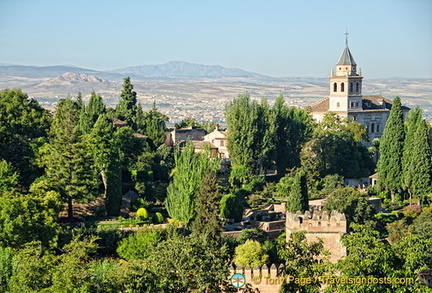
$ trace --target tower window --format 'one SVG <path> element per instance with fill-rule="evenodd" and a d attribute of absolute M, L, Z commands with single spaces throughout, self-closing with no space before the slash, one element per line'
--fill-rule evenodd
<path fill-rule="evenodd" d="M 380 126 L 378 123 L 376 126 L 376 132 L 378 132 L 379 134 L 380 130 Z"/>
<path fill-rule="evenodd" d="M 337 83 L 334 83 L 333 87 L 333 91 L 336 92 L 337 92 Z"/>
<path fill-rule="evenodd" d="M 360 107 L 359 106 L 359 103 L 357 101 L 355 104 L 356 108 Z"/>
<path fill-rule="evenodd" d="M 341 107 L 340 106 L 340 103 L 338 101 L 337 103 L 337 108 Z"/>
<path fill-rule="evenodd" d="M 344 83 L 341 83 L 341 92 L 344 92 Z"/>
<path fill-rule="evenodd" d="M 353 92 L 354 90 L 354 85 L 351 81 L 350 86 L 350 92 Z"/>
<path fill-rule="evenodd" d="M 357 82 L 356 85 L 356 92 L 359 92 L 359 82 Z"/>
<path fill-rule="evenodd" d="M 375 123 L 372 123 L 371 126 L 371 133 L 374 133 L 375 131 Z"/>

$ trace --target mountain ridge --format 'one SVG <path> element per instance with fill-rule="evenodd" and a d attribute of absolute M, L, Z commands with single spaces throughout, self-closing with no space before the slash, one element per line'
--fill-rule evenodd
<path fill-rule="evenodd" d="M 0 77 L 11 77 L 40 78 L 54 78 L 68 72 L 74 73 L 95 75 L 100 78 L 107 79 L 120 80 L 126 76 L 130 76 L 135 79 L 144 80 L 150 78 L 228 78 L 236 77 L 243 78 L 258 77 L 266 78 L 266 76 L 236 68 L 228 68 L 218 65 L 207 65 L 182 61 L 170 61 L 162 64 L 148 65 L 139 65 L 110 70 L 102 71 L 68 65 L 37 66 L 25 65 L 19 65 L 4 63 L 0 63 Z"/>

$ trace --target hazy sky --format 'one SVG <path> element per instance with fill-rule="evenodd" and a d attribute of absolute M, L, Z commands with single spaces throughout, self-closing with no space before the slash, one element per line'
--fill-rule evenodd
<path fill-rule="evenodd" d="M 40 66 L 64 64 L 100 70 L 105 70 L 145 64 L 157 64 L 175 60 L 237 68 L 273 76 L 306 76 L 327 77 L 345 46 L 345 28 L 349 29 L 349 45 L 355 60 L 366 78 L 387 77 L 432 77 L 432 0 L 365 0 L 359 1 L 291 0 L 271 1 L 236 0 L 196 1 L 178 0 L 174 1 L 88 0 L 0 0 L 0 63 L 8 63 Z"/>

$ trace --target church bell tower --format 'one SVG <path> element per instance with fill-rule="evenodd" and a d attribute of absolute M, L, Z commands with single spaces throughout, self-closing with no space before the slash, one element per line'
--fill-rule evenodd
<path fill-rule="evenodd" d="M 329 111 L 348 116 L 348 112 L 353 111 L 358 111 L 363 110 L 362 105 L 362 82 L 363 76 L 361 76 L 361 70 L 357 73 L 357 66 L 351 53 L 348 46 L 348 33 L 346 33 L 346 45 L 336 65 L 336 73 L 332 68 L 330 78 Z"/>

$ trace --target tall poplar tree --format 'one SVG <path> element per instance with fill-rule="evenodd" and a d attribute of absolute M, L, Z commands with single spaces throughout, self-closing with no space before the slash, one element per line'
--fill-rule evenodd
<path fill-rule="evenodd" d="M 420 202 L 422 196 L 426 195 L 432 191 L 432 154 L 428 139 L 429 127 L 426 121 L 421 120 L 414 135 L 414 139 L 411 152 L 412 158 L 410 164 L 407 168 L 407 171 L 404 177 L 408 183 L 407 187 L 410 198 L 415 197 Z"/>
<path fill-rule="evenodd" d="M 130 77 L 124 78 L 123 89 L 121 93 L 121 98 L 120 102 L 116 105 L 116 114 L 118 118 L 126 122 L 135 130 L 137 129 L 137 114 L 138 110 L 137 101 L 137 93 L 132 89 L 134 88 L 130 81 Z"/>
<path fill-rule="evenodd" d="M 198 154 L 194 152 L 194 147 L 191 142 L 187 142 L 186 146 L 181 153 L 179 149 L 175 152 L 175 167 L 172 174 L 172 180 L 168 187 L 167 192 L 166 207 L 170 216 L 173 218 L 182 222 L 187 226 L 188 226 L 196 214 L 196 204 L 195 199 L 197 194 L 201 187 L 202 180 L 205 173 L 209 170 L 216 170 L 218 166 L 218 160 L 209 157 L 209 154 L 199 153 Z"/>
<path fill-rule="evenodd" d="M 389 117 L 386 123 L 383 135 L 380 141 L 380 157 L 377 168 L 378 170 L 378 184 L 380 189 L 390 192 L 392 201 L 394 201 L 394 195 L 401 192 L 403 183 L 402 162 L 405 134 L 402 108 L 400 98 L 396 97 L 393 102 Z"/>
<path fill-rule="evenodd" d="M 227 121 L 228 131 L 228 148 L 230 153 L 230 157 L 233 167 L 240 166 L 244 166 L 252 174 L 261 165 L 262 161 L 268 154 L 271 148 L 269 137 L 265 135 L 267 130 L 268 120 L 265 104 L 261 104 L 251 99 L 249 93 L 240 95 L 225 106 L 225 116 Z"/>

